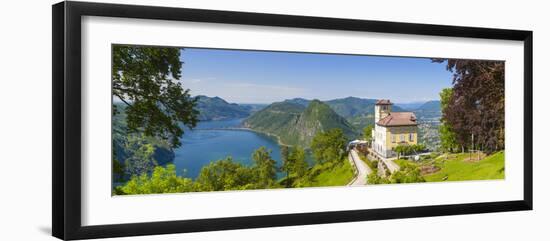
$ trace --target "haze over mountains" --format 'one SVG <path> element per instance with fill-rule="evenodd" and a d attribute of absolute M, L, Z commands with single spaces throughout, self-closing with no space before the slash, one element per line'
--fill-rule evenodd
<path fill-rule="evenodd" d="M 243 118 L 247 117 L 254 112 L 258 111 L 268 106 L 268 104 L 242 104 L 230 103 L 219 97 L 209 97 L 202 95 L 198 95 L 197 109 L 200 113 L 200 120 L 215 120 L 226 119 Z M 364 119 L 374 118 L 374 106 L 377 99 L 367 99 L 355 97 L 344 98 L 322 101 L 328 105 L 339 115 L 345 118 L 351 123 L 355 125 L 361 125 L 365 123 Z M 421 119 L 424 117 L 439 117 L 441 112 L 439 100 L 430 100 L 432 101 L 407 103 L 397 103 L 393 105 L 392 112 L 409 111 L 413 111 Z M 311 100 L 300 98 L 295 98 L 282 101 L 283 102 L 296 104 L 307 107 Z"/>
<path fill-rule="evenodd" d="M 200 95 L 198 98 L 197 109 L 200 113 L 200 120 L 217 120 L 224 119 L 245 118 L 254 113 L 270 105 L 267 104 L 242 104 L 230 103 L 219 97 L 209 97 Z M 339 115 L 344 118 L 354 126 L 359 127 L 371 123 L 374 119 L 374 106 L 377 99 L 368 99 L 353 97 L 321 101 L 326 104 Z M 392 112 L 409 111 L 413 111 L 419 119 L 438 117 L 440 116 L 440 101 L 435 100 L 424 102 L 416 102 L 408 104 L 395 104 L 392 108 Z M 301 98 L 294 98 L 271 104 L 280 103 L 290 103 L 302 106 L 307 107 L 312 100 Z M 290 112 L 296 108 L 290 108 Z"/>

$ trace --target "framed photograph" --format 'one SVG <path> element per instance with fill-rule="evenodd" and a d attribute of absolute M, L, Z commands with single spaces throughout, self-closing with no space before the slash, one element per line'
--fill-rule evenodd
<path fill-rule="evenodd" d="M 237 12 L 79 2 L 60 2 L 53 6 L 53 236 L 63 239 L 79 239 L 328 223 L 525 210 L 532 210 L 532 31 L 527 31 Z"/>

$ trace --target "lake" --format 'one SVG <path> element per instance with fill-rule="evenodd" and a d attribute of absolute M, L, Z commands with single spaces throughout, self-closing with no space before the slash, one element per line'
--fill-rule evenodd
<path fill-rule="evenodd" d="M 187 177 L 196 178 L 202 167 L 213 161 L 224 159 L 230 155 L 234 161 L 247 165 L 251 165 L 252 161 L 251 156 L 254 151 L 262 146 L 264 146 L 271 151 L 271 157 L 277 161 L 277 166 L 281 165 L 280 148 L 277 142 L 269 136 L 259 133 L 247 130 L 222 129 L 225 128 L 240 127 L 243 119 L 235 119 L 231 120 L 211 121 L 202 121 L 192 130 L 187 129 L 181 139 L 182 143 L 181 147 L 174 150 L 175 154 L 174 163 L 177 169 L 178 175 L 184 175 Z M 281 172 L 277 176 L 282 177 Z"/>

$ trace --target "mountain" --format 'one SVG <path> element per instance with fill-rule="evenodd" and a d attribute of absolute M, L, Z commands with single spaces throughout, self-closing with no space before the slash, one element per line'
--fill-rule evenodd
<path fill-rule="evenodd" d="M 396 103 L 395 102 L 394 107 L 399 107 L 405 110 L 414 110 L 418 108 L 427 102 L 423 101 L 414 101 L 416 102 L 400 103 Z"/>
<path fill-rule="evenodd" d="M 327 104 L 337 113 L 341 116 L 345 118 L 355 117 L 358 116 L 362 116 L 370 113 L 374 113 L 374 106 L 377 100 L 373 99 L 365 99 L 354 97 L 346 97 L 348 98 L 337 99 L 326 101 Z"/>
<path fill-rule="evenodd" d="M 416 109 L 414 111 L 418 119 L 439 119 L 441 116 L 441 105 L 440 101 L 436 100 L 426 102 Z"/>
<path fill-rule="evenodd" d="M 441 111 L 441 102 L 438 100 L 434 100 L 426 102 L 425 103 L 420 106 L 421 107 L 416 108 L 416 111 Z"/>
<path fill-rule="evenodd" d="M 250 115 L 252 108 L 251 106 L 243 106 L 233 103 L 229 103 L 221 98 L 217 97 L 209 97 L 202 95 L 197 96 L 197 100 L 198 99 L 196 108 L 199 112 L 199 120 L 205 121 L 206 120 L 218 120 L 229 119 L 244 118 Z"/>
<path fill-rule="evenodd" d="M 353 126 L 344 118 L 336 113 L 329 105 L 318 100 L 312 100 L 303 112 L 295 125 L 295 133 L 300 133 L 299 140 L 309 144 L 317 132 L 322 131 L 327 131 L 336 128 L 342 129 L 345 136 L 352 138 L 356 136 L 356 132 Z"/>
<path fill-rule="evenodd" d="M 345 98 L 335 99 L 324 101 L 333 110 L 339 115 L 345 118 L 354 128 L 359 130 L 370 124 L 374 124 L 374 107 L 377 99 L 367 99 L 355 97 L 347 97 Z M 298 104 L 307 107 L 311 101 L 303 98 L 295 98 L 286 100 L 283 102 Z M 392 107 L 392 111 L 399 112 L 406 111 L 405 109 L 395 105 Z"/>
<path fill-rule="evenodd" d="M 292 98 L 294 99 L 290 99 L 284 100 L 284 102 L 291 103 L 293 103 L 301 105 L 305 107 L 307 107 L 309 104 L 310 102 L 311 101 L 303 98 Z"/>
<path fill-rule="evenodd" d="M 266 133 L 271 133 L 277 135 L 284 133 L 286 134 L 291 123 L 296 123 L 300 115 L 305 109 L 305 107 L 299 104 L 287 102 L 276 102 L 253 114 L 244 121 L 244 126 L 248 127 L 255 130 Z"/>
<path fill-rule="evenodd" d="M 341 116 L 345 118 L 349 122 L 357 129 L 362 129 L 366 126 L 374 123 L 374 109 L 377 99 L 366 99 L 354 97 L 346 97 L 348 98 L 337 99 L 326 101 L 327 104 L 337 113 Z M 394 105 L 392 108 L 392 112 L 398 112 L 405 111 L 404 109 Z"/>
<path fill-rule="evenodd" d="M 337 99 L 326 101 L 326 102 L 336 113 L 343 117 L 357 129 L 361 129 L 365 127 L 365 126 L 374 122 L 374 106 L 377 100 L 373 99 L 365 99 L 354 97 L 349 97 L 345 98 Z"/>
<path fill-rule="evenodd" d="M 270 135 L 277 136 L 280 142 L 287 145 L 299 145 L 305 147 L 309 147 L 313 138 L 318 131 L 326 131 L 335 128 L 340 128 L 348 138 L 352 138 L 357 135 L 355 130 L 351 124 L 344 118 L 340 116 L 326 104 L 318 100 L 311 100 L 306 107 L 302 103 L 298 103 L 291 101 L 286 101 L 274 103 L 255 113 L 244 121 L 244 125 L 249 128 Z"/>
<path fill-rule="evenodd" d="M 250 113 L 256 112 L 266 107 L 267 106 L 269 105 L 267 104 L 246 104 L 240 103 L 239 105 L 243 107 L 248 108 L 250 109 Z"/>

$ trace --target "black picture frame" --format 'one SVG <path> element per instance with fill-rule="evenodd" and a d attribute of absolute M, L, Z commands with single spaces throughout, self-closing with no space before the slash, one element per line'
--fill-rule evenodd
<path fill-rule="evenodd" d="M 532 31 L 496 29 L 407 23 L 314 17 L 238 12 L 160 7 L 82 2 L 61 2 L 52 6 L 53 37 L 52 42 L 53 81 L 52 160 L 53 189 L 52 200 L 52 235 L 61 239 L 80 239 L 159 234 L 267 227 L 375 220 L 465 214 L 528 210 L 533 209 L 532 168 L 532 127 L 533 85 L 532 76 L 533 56 Z M 470 203 L 451 205 L 439 205 L 415 207 L 393 208 L 307 213 L 173 221 L 136 223 L 92 226 L 82 226 L 81 221 L 81 90 L 81 20 L 82 16 L 94 16 L 220 23 L 336 30 L 363 31 L 369 32 L 458 37 L 524 41 L 524 192 L 523 199 L 498 202 Z"/>

